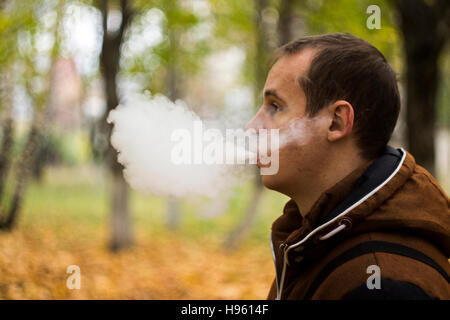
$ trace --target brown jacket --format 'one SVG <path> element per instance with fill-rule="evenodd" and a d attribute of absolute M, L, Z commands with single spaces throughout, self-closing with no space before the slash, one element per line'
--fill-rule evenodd
<path fill-rule="evenodd" d="M 387 147 L 383 155 L 366 168 L 357 169 L 322 195 L 303 219 L 294 201 L 290 200 L 285 206 L 283 214 L 272 225 L 272 249 L 276 272 L 276 276 L 267 299 L 342 299 L 351 298 L 374 299 L 450 299 L 450 286 L 448 281 L 450 273 L 450 202 L 448 197 L 433 177 L 423 168 L 416 164 L 414 158 L 404 150 Z M 375 284 L 373 264 L 379 268 L 380 281 L 375 289 L 369 290 L 367 283 Z"/>

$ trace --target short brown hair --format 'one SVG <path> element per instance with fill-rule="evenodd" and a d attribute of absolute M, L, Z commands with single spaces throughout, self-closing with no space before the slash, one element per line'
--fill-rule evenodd
<path fill-rule="evenodd" d="M 309 116 L 313 116 L 324 107 L 340 99 L 348 101 L 353 107 L 355 113 L 354 128 L 357 138 L 357 143 L 364 157 L 368 159 L 376 158 L 389 141 L 396 124 L 400 109 L 400 100 L 396 75 L 380 51 L 367 42 L 348 33 L 331 34 L 302 37 L 291 42 L 279 48 L 275 54 L 273 61 L 277 60 L 283 56 L 296 54 L 306 48 L 318 49 L 311 63 L 306 77 L 302 77 L 298 79 L 300 86 L 304 90 L 307 102 L 306 111 Z"/>

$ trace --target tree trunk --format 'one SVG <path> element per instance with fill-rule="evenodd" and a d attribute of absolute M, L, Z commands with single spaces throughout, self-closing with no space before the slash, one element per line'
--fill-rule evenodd
<path fill-rule="evenodd" d="M 34 108 L 32 123 L 24 148 L 18 162 L 17 166 L 14 171 L 15 173 L 14 182 L 15 184 L 13 194 L 9 204 L 6 208 L 3 208 L 5 213 L 0 220 L 0 229 L 11 230 L 15 225 L 23 200 L 24 193 L 31 173 L 31 169 L 44 129 L 46 121 L 48 118 L 49 102 L 49 98 L 51 94 L 52 79 L 50 79 L 48 86 L 48 91 L 45 95 L 44 99 L 36 99 L 35 103 L 43 102 L 43 105 L 35 105 Z M 27 90 L 30 95 L 29 83 L 26 84 Z M 8 174 L 6 171 L 3 178 L 6 179 Z M 9 139 L 12 144 L 12 135 Z M 53 65 L 55 58 L 51 59 Z M 9 168 L 10 164 L 7 165 Z"/>
<path fill-rule="evenodd" d="M 13 196 L 6 215 L 0 225 L 0 229 L 4 229 L 9 230 L 13 228 L 17 220 L 18 214 L 21 207 L 25 189 L 30 175 L 30 167 L 33 162 L 34 157 L 40 141 L 43 122 L 41 113 L 35 116 L 36 121 L 33 122 L 25 147 L 20 159 L 17 169 L 17 175 L 15 181 L 16 183 Z"/>
<path fill-rule="evenodd" d="M 110 247 L 112 251 L 117 251 L 123 248 L 130 246 L 133 242 L 131 230 L 131 225 L 129 211 L 129 190 L 127 185 L 123 178 L 122 167 L 118 162 L 117 167 L 113 168 L 112 179 L 111 219 L 112 225 L 112 231 Z"/>
<path fill-rule="evenodd" d="M 0 200 L 3 199 L 4 189 L 11 164 L 14 128 L 14 125 L 12 117 L 13 101 L 12 102 L 13 82 L 9 70 L 4 70 L 2 74 L 2 87 L 0 99 L 3 107 L 2 129 L 2 143 L 0 151 Z"/>
<path fill-rule="evenodd" d="M 292 30 L 291 26 L 292 20 L 293 0 L 281 0 L 280 3 L 279 13 L 278 26 L 278 31 L 279 45 L 281 46 L 287 43 L 292 40 L 293 35 L 292 34 Z"/>
<path fill-rule="evenodd" d="M 262 17 L 262 12 L 267 6 L 267 0 L 255 0 L 255 63 L 254 67 L 255 73 L 254 97 L 256 109 L 258 108 L 261 100 L 262 90 L 264 86 L 267 70 L 268 53 L 269 51 L 267 38 L 265 40 L 265 26 Z M 253 194 L 244 217 L 240 220 L 235 228 L 230 233 L 224 243 L 224 247 L 229 250 L 237 248 L 239 244 L 251 227 L 258 212 L 263 186 L 258 168 L 256 167 L 256 171 Z"/>
<path fill-rule="evenodd" d="M 112 130 L 112 125 L 106 123 L 106 119 L 109 112 L 119 104 L 116 79 L 119 67 L 120 57 L 120 50 L 124 34 L 131 21 L 133 14 L 127 0 L 120 0 L 122 20 L 121 25 L 118 31 L 108 31 L 107 25 L 108 15 L 108 0 L 102 0 L 101 5 L 101 9 L 103 21 L 103 41 L 100 59 L 101 70 L 104 82 L 105 94 L 107 102 L 107 107 L 103 118 L 104 130 L 109 142 Z M 109 143 L 106 157 L 112 177 L 111 208 L 111 221 L 112 231 L 110 243 L 111 250 L 116 251 L 131 245 L 133 241 L 132 239 L 130 218 L 128 200 L 129 194 L 129 190 L 123 176 L 123 166 L 117 162 L 117 153 Z"/>
<path fill-rule="evenodd" d="M 248 208 L 243 218 L 239 222 L 235 229 L 230 233 L 228 237 L 224 243 L 224 247 L 228 250 L 232 250 L 236 249 L 248 233 L 250 229 L 254 222 L 255 218 L 257 215 L 263 192 L 263 186 L 261 182 L 261 177 L 258 175 L 254 181 L 254 188 L 252 196 L 248 205 Z"/>
<path fill-rule="evenodd" d="M 10 204 L 4 208 L 4 215 L 0 215 L 0 229 L 6 230 L 10 230 L 15 226 L 22 203 L 27 184 L 29 180 L 32 165 L 43 134 L 48 117 L 48 113 L 51 99 L 53 80 L 53 67 L 58 56 L 59 31 L 63 1 L 59 1 L 56 9 L 57 15 L 54 31 L 55 44 L 52 50 L 50 60 L 51 66 L 49 74 L 49 79 L 46 83 L 46 90 L 41 94 L 37 95 L 33 95 L 30 87 L 30 81 L 27 81 L 25 85 L 29 96 L 32 97 L 34 103 L 33 118 L 29 134 L 15 171 L 15 176 L 14 180 L 15 184 Z M 2 180 L 1 187 L 3 192 L 4 187 L 10 167 L 11 147 L 13 137 L 12 120 L 7 117 L 7 123 L 10 122 L 5 128 L 7 135 L 4 137 L 2 149 L 2 171 L 6 170 L 2 175 Z M 7 108 L 12 108 L 12 102 L 10 97 L 6 100 L 9 105 Z M 11 86 L 8 90 L 12 90 L 12 83 Z M 30 69 L 35 66 L 29 66 Z M 9 109 L 7 113 L 12 112 Z"/>
<path fill-rule="evenodd" d="M 435 146 L 434 142 L 436 115 L 436 101 L 439 79 L 439 71 L 438 67 L 439 59 L 449 31 L 444 19 L 449 16 L 449 0 L 442 0 L 429 3 L 418 0 L 394 0 L 400 19 L 400 25 L 403 37 L 406 59 L 406 88 L 407 92 L 406 99 L 406 108 L 407 130 L 408 149 L 415 158 L 417 163 L 425 167 L 431 174 L 435 174 Z"/>
<path fill-rule="evenodd" d="M 167 30 L 170 42 L 170 49 L 169 58 L 167 66 L 167 72 L 166 85 L 167 93 L 170 99 L 174 101 L 179 98 L 179 77 L 177 71 L 177 62 L 176 55 L 179 38 L 179 34 L 175 34 L 175 30 Z M 181 205 L 179 200 L 173 197 L 169 197 L 167 200 L 167 216 L 168 214 L 167 223 L 167 227 L 172 230 L 178 230 L 180 223 L 180 209 Z"/>
<path fill-rule="evenodd" d="M 168 216 L 167 221 L 167 227 L 172 230 L 176 230 L 179 228 L 180 222 L 180 202 L 179 200 L 172 197 L 167 198 L 167 212 Z"/>

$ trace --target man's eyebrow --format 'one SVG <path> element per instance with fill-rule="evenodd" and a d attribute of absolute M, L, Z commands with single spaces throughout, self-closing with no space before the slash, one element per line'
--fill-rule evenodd
<path fill-rule="evenodd" d="M 285 99 L 284 101 L 278 94 L 276 90 L 272 89 L 268 89 L 266 90 L 265 90 L 263 94 L 264 94 L 264 97 L 267 97 L 272 96 L 276 98 L 282 102 L 285 103 Z"/>

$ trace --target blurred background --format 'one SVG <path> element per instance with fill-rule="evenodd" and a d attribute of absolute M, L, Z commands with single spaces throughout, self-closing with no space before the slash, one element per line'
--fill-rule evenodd
<path fill-rule="evenodd" d="M 129 95 L 138 92 L 161 93 L 173 99 L 182 99 L 202 117 L 233 119 L 233 124 L 243 126 L 258 107 L 270 57 L 277 47 L 299 36 L 333 32 L 349 32 L 370 42 L 382 51 L 398 74 L 402 97 L 402 111 L 391 144 L 405 148 L 436 177 L 448 194 L 450 187 L 450 58 L 449 52 L 450 4 L 447 0 L 291 0 L 101 0 L 97 1 L 27 0 L 0 0 L 0 299 L 265 299 L 274 276 L 269 240 L 271 224 L 282 212 L 286 197 L 263 189 L 258 177 L 238 187 L 223 212 L 213 216 L 201 214 L 198 205 L 190 201 L 142 195 L 130 189 L 123 178 L 121 168 L 109 143 L 110 127 L 105 120 L 108 112 Z M 81 289 L 69 290 L 66 285 L 69 265 L 78 265 L 81 272 Z"/>

